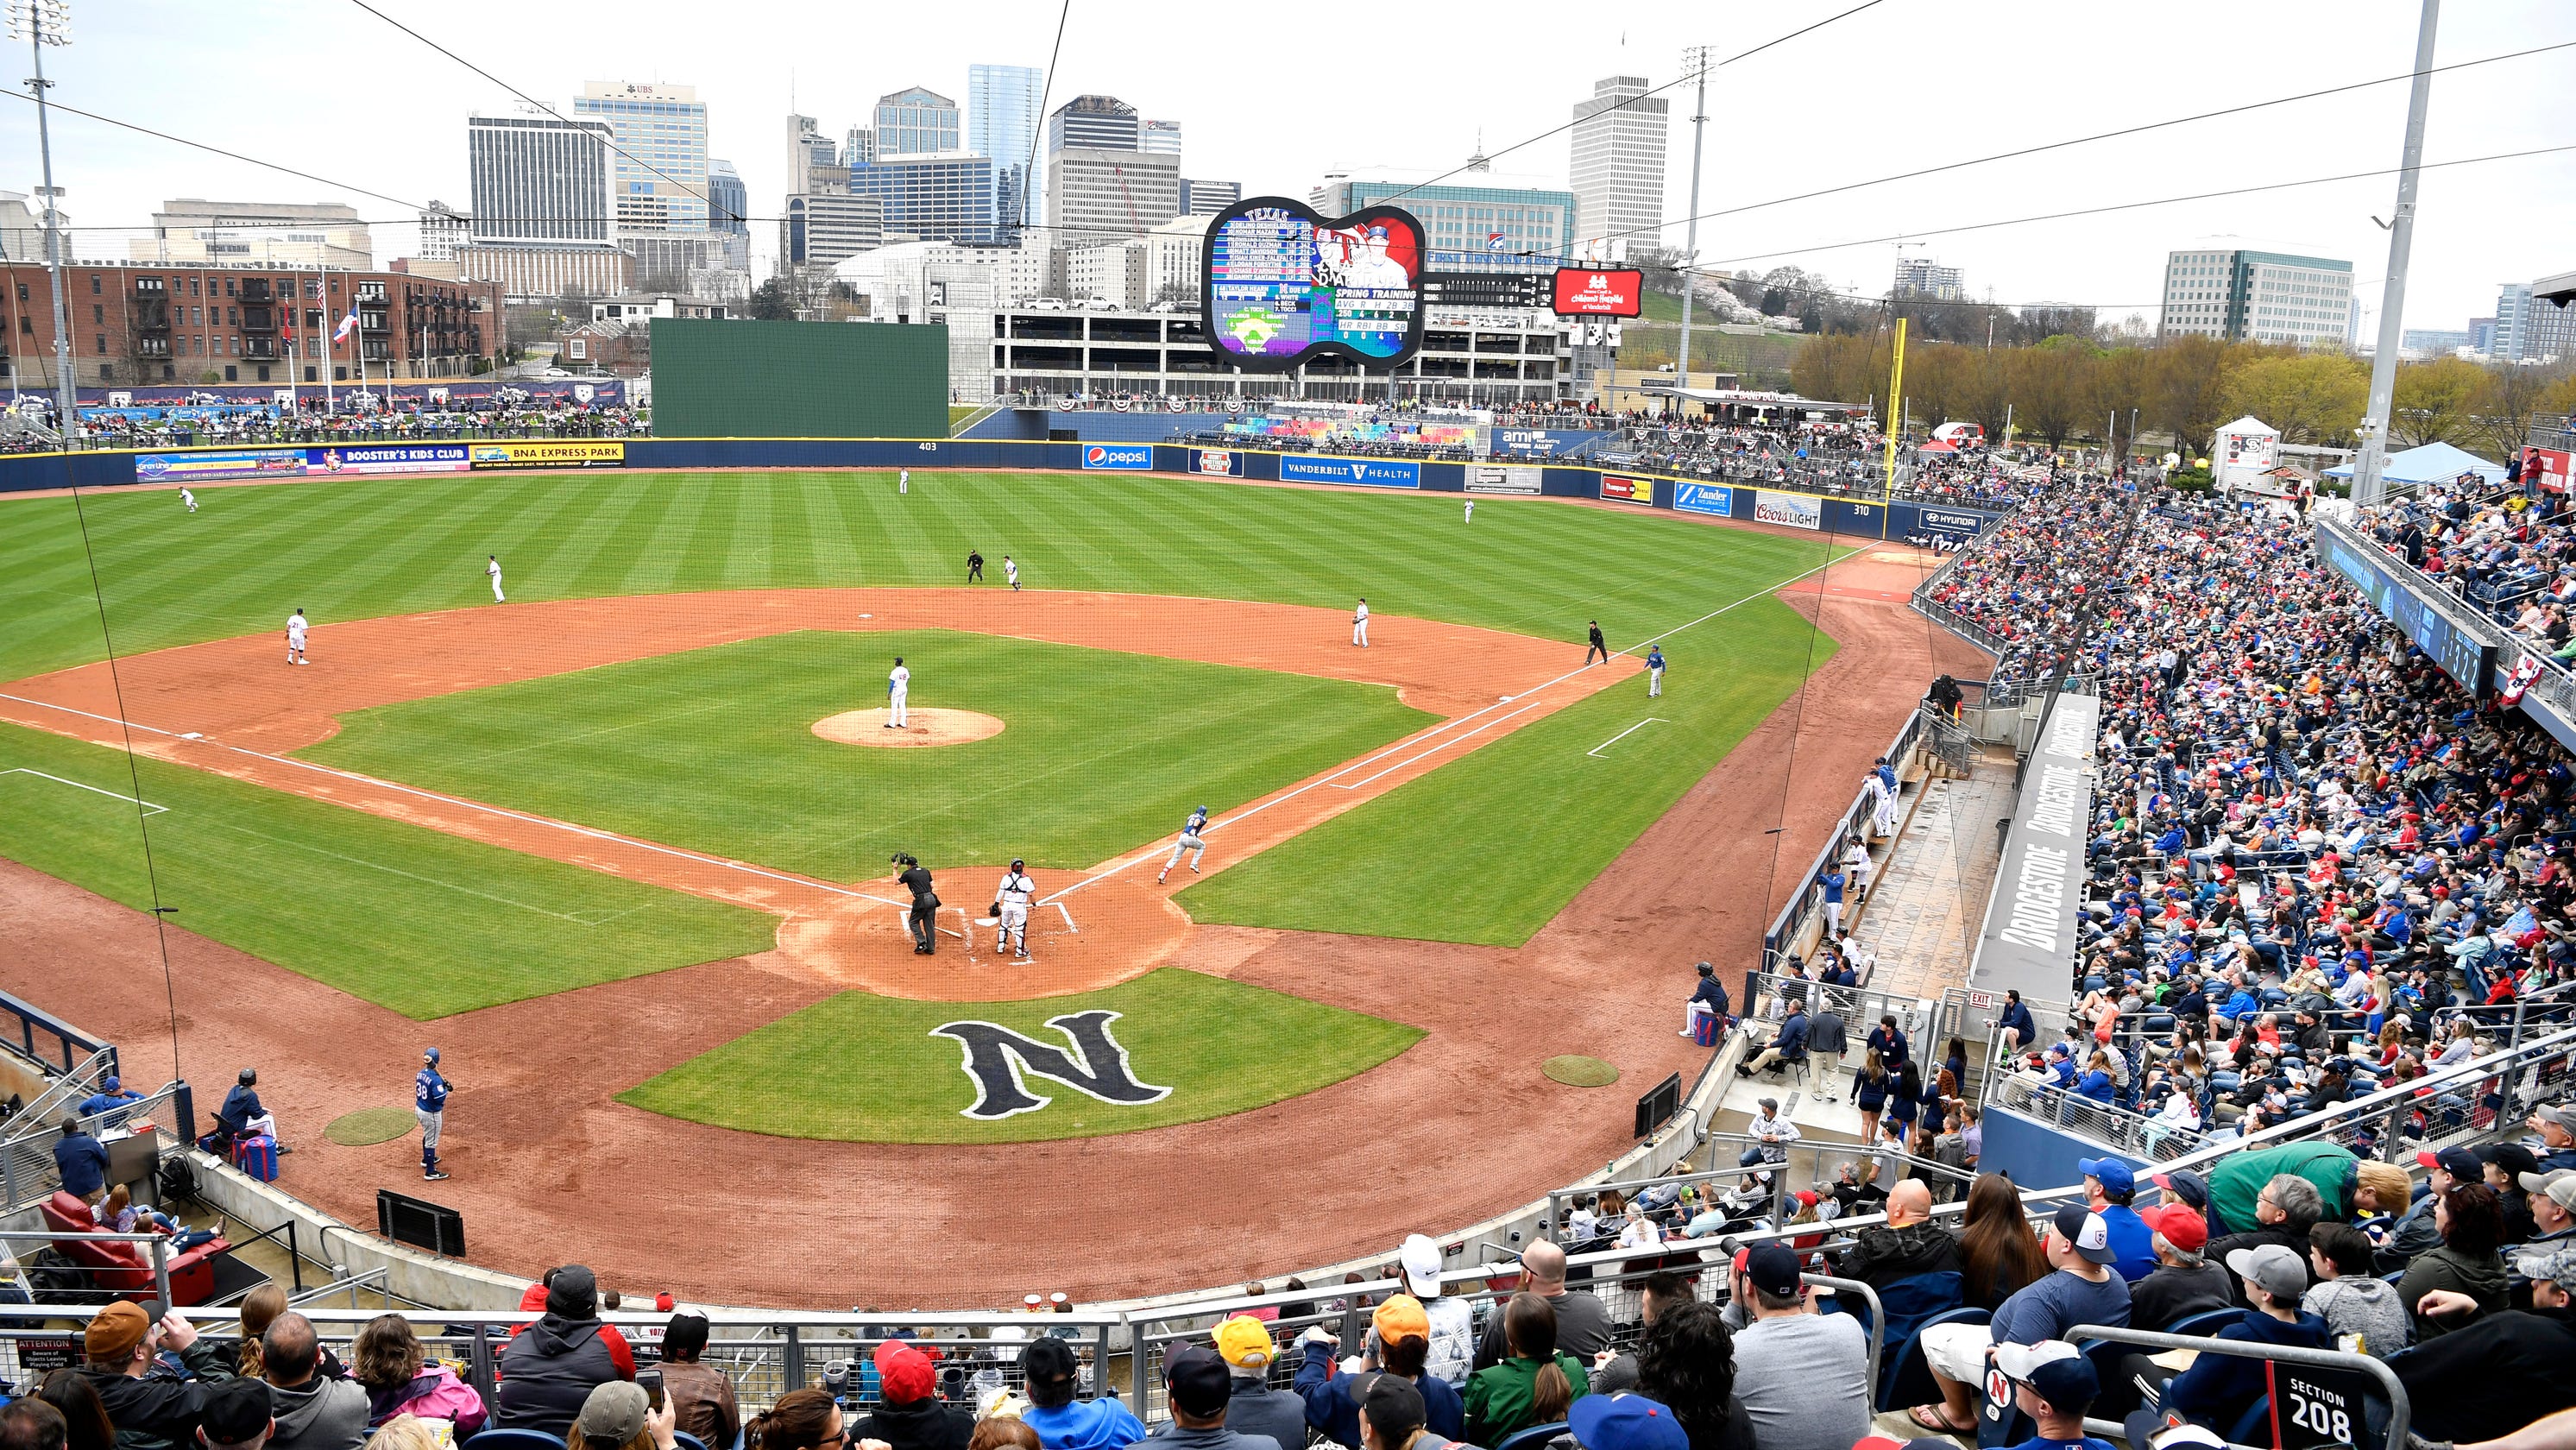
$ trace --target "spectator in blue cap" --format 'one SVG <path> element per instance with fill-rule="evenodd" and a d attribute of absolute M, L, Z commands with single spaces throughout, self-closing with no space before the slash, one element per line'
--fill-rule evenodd
<path fill-rule="evenodd" d="M 127 1118 L 120 1109 L 125 1104 L 141 1101 L 144 1095 L 121 1088 L 121 1078 L 110 1074 L 100 1085 L 100 1091 L 82 1100 L 76 1110 L 82 1119 L 99 1118 L 97 1126 L 105 1128 L 123 1127 Z"/>
<path fill-rule="evenodd" d="M 1568 1425 L 1580 1450 L 1691 1450 L 1690 1440 L 1670 1408 L 1636 1393 L 1610 1396 L 1588 1396 L 1573 1403 L 1568 1415 Z"/>
<path fill-rule="evenodd" d="M 2153 1231 L 2131 1206 L 2136 1184 L 2131 1166 L 2121 1159 L 2106 1157 L 2097 1159 L 2079 1159 L 2077 1167 L 2083 1177 L 2090 1207 L 2101 1216 L 2115 1257 L 2112 1267 L 2125 1280 L 2134 1284 L 2155 1271 L 2158 1262 L 2153 1249 Z"/>

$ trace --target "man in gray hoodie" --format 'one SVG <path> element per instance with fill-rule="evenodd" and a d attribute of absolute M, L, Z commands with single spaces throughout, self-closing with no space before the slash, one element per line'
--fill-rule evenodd
<path fill-rule="evenodd" d="M 369 1394 L 352 1380 L 320 1376 L 320 1349 L 314 1327 L 304 1315 L 290 1311 L 279 1315 L 262 1335 L 263 1376 L 268 1383 L 275 1428 L 268 1443 L 271 1450 L 356 1450 L 363 1443 L 370 1415 Z"/>

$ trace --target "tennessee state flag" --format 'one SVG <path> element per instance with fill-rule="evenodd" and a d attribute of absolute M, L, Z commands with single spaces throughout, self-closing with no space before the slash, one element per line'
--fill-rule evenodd
<path fill-rule="evenodd" d="M 358 319 L 353 307 L 339 322 L 332 337 L 335 344 L 346 340 L 349 334 L 356 328 Z"/>

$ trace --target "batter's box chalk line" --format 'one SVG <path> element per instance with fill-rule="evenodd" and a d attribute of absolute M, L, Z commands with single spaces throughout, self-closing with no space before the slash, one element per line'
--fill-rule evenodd
<path fill-rule="evenodd" d="M 28 775 L 130 804 L 138 805 L 146 815 L 167 812 L 168 807 L 80 782 L 67 779 L 30 768 L 20 767 L 0 770 L 0 775 Z"/>
<path fill-rule="evenodd" d="M 1587 752 L 1588 756 L 1601 757 L 1604 750 L 1650 723 L 1671 723 L 1662 717 L 1647 717 Z"/>

